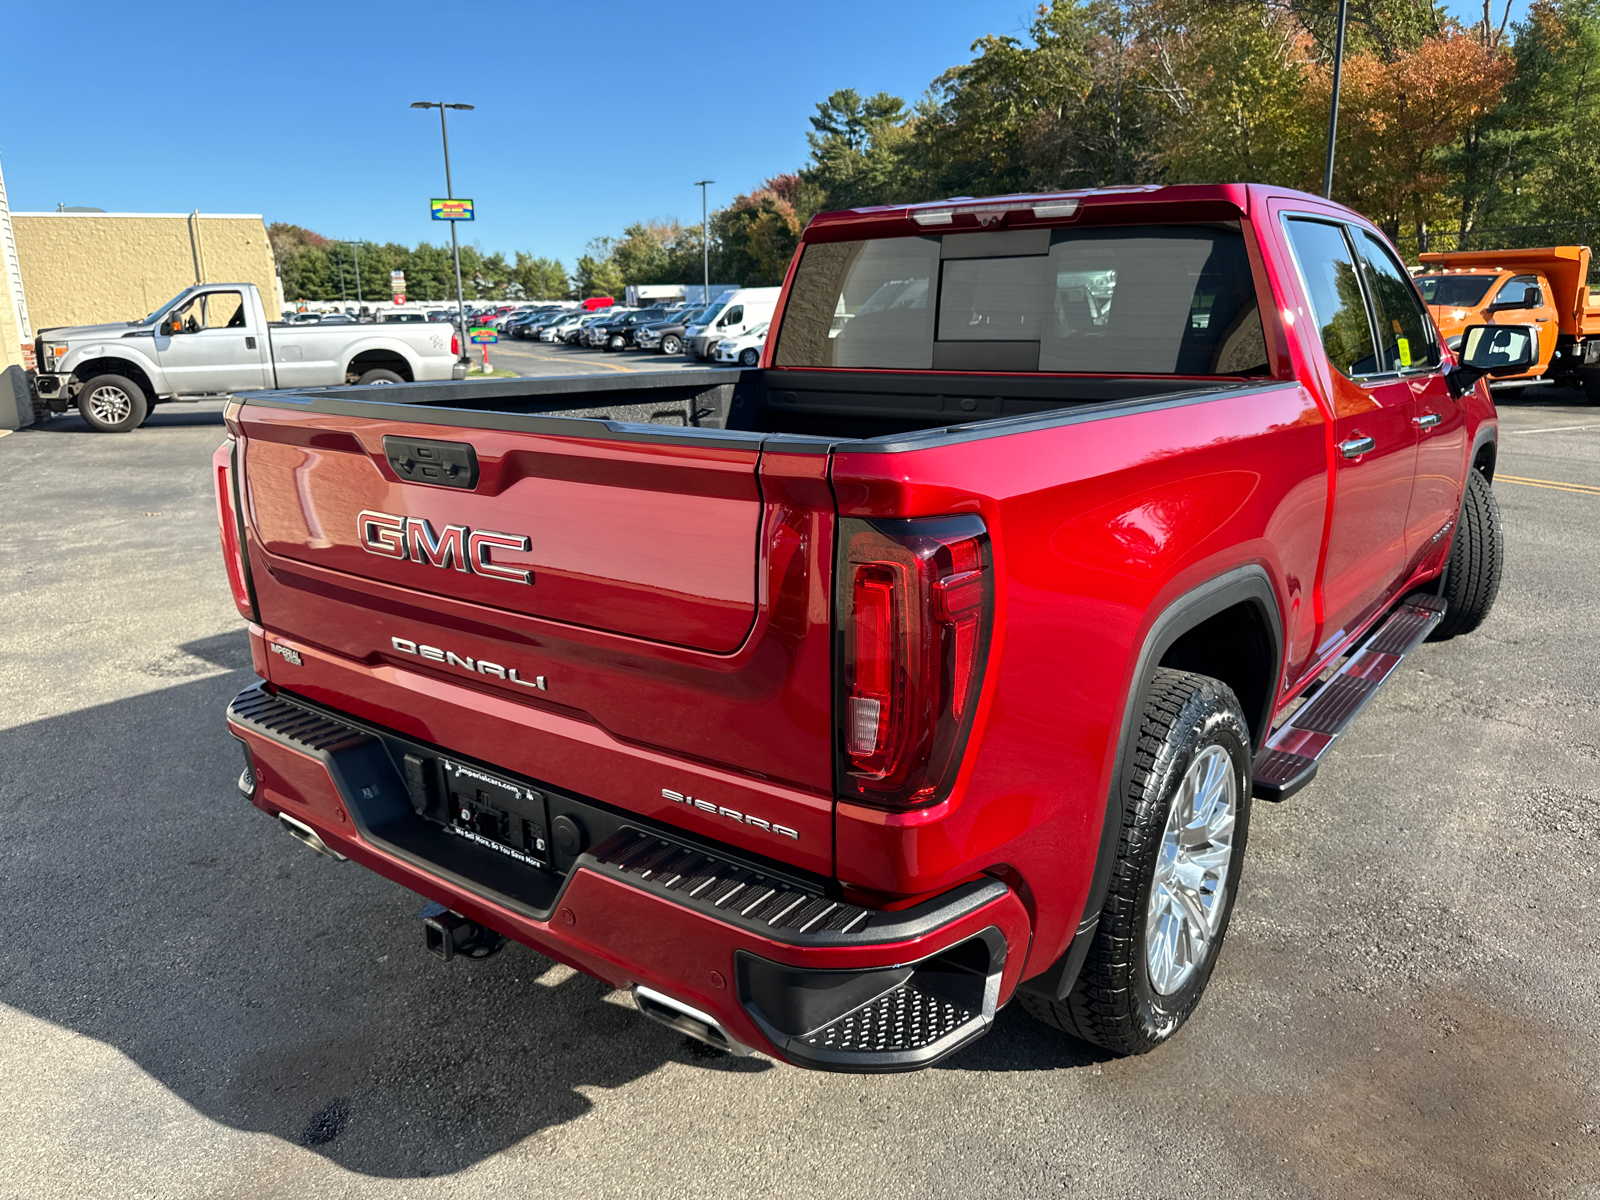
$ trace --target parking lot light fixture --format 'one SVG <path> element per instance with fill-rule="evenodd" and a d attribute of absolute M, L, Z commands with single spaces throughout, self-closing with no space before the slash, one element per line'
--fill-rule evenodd
<path fill-rule="evenodd" d="M 420 109 L 438 108 L 440 115 L 447 188 L 447 198 L 454 199 L 448 147 L 448 136 L 445 109 L 472 111 L 475 105 L 462 103 L 427 102 L 413 102 L 410 107 Z M 454 267 L 457 289 L 458 317 L 460 324 L 460 348 L 463 361 L 467 360 L 467 326 L 465 313 L 456 222 L 450 221 Z"/>
<path fill-rule="evenodd" d="M 704 290 L 702 301 L 705 305 L 710 305 L 709 284 L 709 234 L 707 196 L 706 188 L 716 181 L 708 180 L 697 181 L 694 185 L 702 187 L 703 236 Z"/>

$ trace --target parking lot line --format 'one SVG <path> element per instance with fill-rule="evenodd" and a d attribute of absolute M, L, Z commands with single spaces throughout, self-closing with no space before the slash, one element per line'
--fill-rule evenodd
<path fill-rule="evenodd" d="M 1570 483 L 1561 481 L 1552 481 L 1498 474 L 1494 477 L 1496 483 L 1504 482 L 1572 492 L 1587 495 L 1600 496 L 1600 486 Z"/>
<path fill-rule="evenodd" d="M 1523 430 L 1515 430 L 1507 429 L 1506 433 L 1520 436 L 1526 434 L 1533 434 L 1570 431 L 1578 431 L 1592 429 L 1600 429 L 1600 422 L 1584 424 Z"/>

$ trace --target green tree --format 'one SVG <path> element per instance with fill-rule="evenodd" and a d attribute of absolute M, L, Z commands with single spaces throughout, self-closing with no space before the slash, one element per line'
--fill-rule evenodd
<path fill-rule="evenodd" d="M 536 256 L 518 250 L 512 276 L 523 288 L 527 297 L 538 299 L 554 299 L 566 297 L 571 288 L 565 268 L 557 259 Z"/>
<path fill-rule="evenodd" d="M 835 208 L 901 202 L 911 198 L 903 193 L 911 180 L 903 157 L 908 145 L 910 116 L 902 99 L 883 92 L 864 98 L 852 88 L 838 90 L 817 106 L 817 115 L 809 119 L 813 130 L 806 135 L 811 149 L 810 163 L 799 174 L 825 198 L 826 207 Z"/>
<path fill-rule="evenodd" d="M 590 241 L 586 253 L 577 259 L 576 282 L 580 298 L 609 295 L 615 297 L 620 297 L 624 289 L 622 274 L 613 260 L 613 253 L 617 240 L 610 237 L 597 237 Z"/>
<path fill-rule="evenodd" d="M 1314 40 L 1289 10 L 1262 2 L 1214 8 L 1207 0 L 1164 0 L 1150 11 L 1154 17 L 1147 35 L 1147 70 L 1165 105 L 1155 131 L 1156 157 L 1163 179 L 1172 182 L 1271 182 L 1315 189 L 1320 181 L 1306 172 L 1307 159 L 1324 145 L 1325 115 L 1308 96 L 1307 64 L 1314 54 Z"/>

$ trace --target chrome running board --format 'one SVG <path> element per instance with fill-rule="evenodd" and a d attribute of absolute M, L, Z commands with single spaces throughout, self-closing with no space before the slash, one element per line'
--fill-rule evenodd
<path fill-rule="evenodd" d="M 1255 762 L 1253 774 L 1253 796 L 1282 802 L 1313 781 L 1322 758 L 1414 648 L 1423 641 L 1443 617 L 1447 604 L 1439 597 L 1413 594 L 1400 604 L 1357 651 L 1283 724 L 1270 734 Z"/>

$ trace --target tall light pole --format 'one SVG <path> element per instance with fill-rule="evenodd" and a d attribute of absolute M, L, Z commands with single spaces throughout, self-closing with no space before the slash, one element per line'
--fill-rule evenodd
<path fill-rule="evenodd" d="M 708 220 L 707 187 L 716 181 L 710 180 L 696 181 L 693 186 L 700 186 L 702 190 L 704 283 L 703 304 L 708 306 L 711 301 L 709 290 L 709 229 Z"/>
<path fill-rule="evenodd" d="M 364 304 L 363 300 L 359 270 L 359 242 L 352 243 L 354 258 L 354 269 L 356 288 L 358 295 L 358 317 L 360 308 Z"/>
<path fill-rule="evenodd" d="M 1347 19 L 1347 0 L 1339 0 L 1337 20 L 1336 47 L 1328 130 L 1324 178 L 1324 197 L 1330 199 L 1334 167 L 1335 146 L 1341 85 L 1342 67 Z"/>
<path fill-rule="evenodd" d="M 413 102 L 410 107 L 424 109 L 437 108 L 440 114 L 448 199 L 453 199 L 453 186 L 451 177 L 445 109 L 471 111 L 475 106 L 470 104 L 435 102 Z M 452 220 L 450 224 L 455 277 L 457 286 L 458 316 L 460 324 L 460 344 L 462 360 L 466 359 L 467 334 L 456 222 Z"/>

